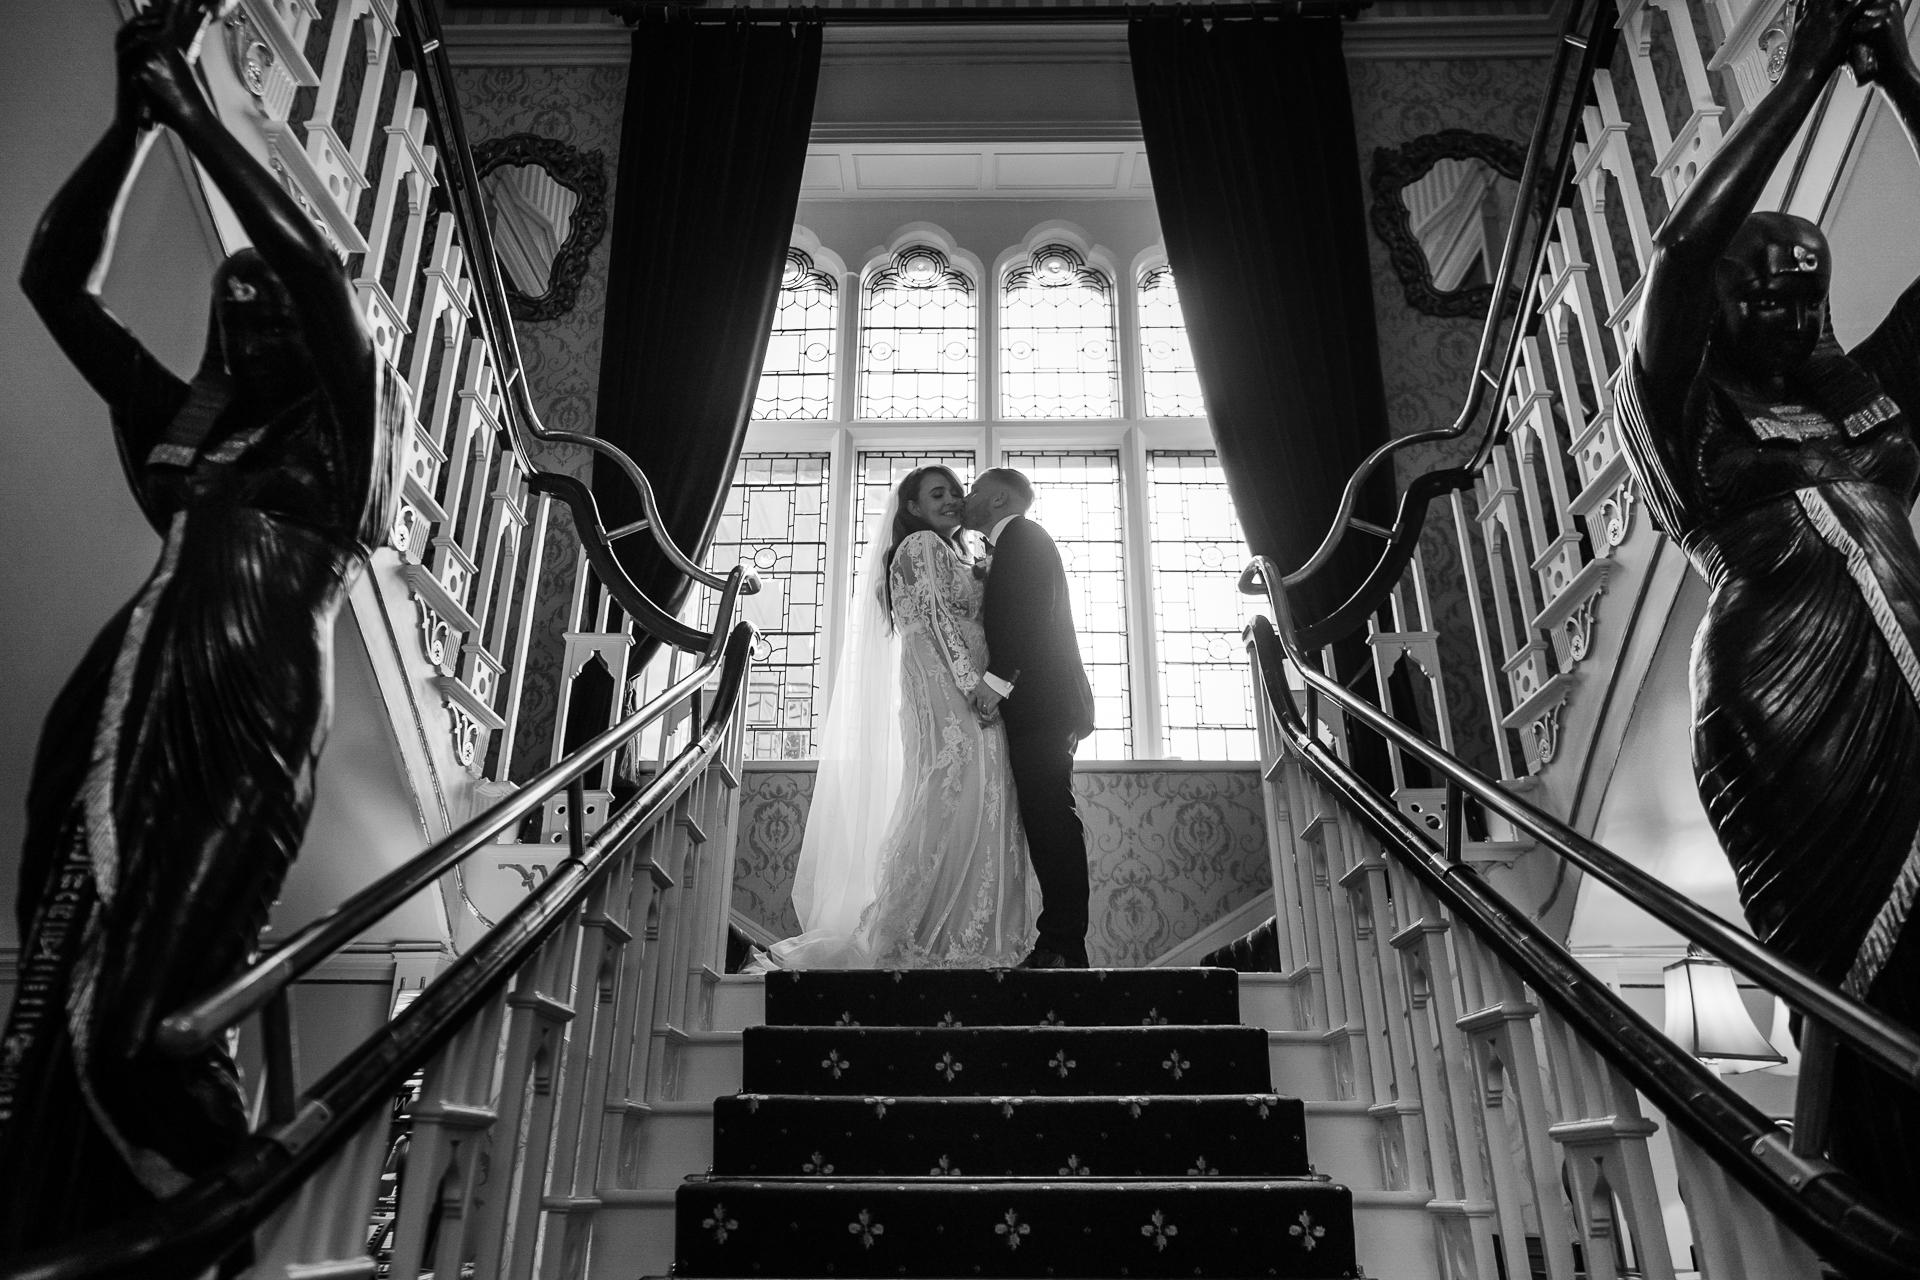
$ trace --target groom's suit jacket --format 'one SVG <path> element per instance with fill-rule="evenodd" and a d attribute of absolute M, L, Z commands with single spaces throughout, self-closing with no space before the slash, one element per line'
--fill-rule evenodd
<path fill-rule="evenodd" d="M 1076 638 L 1062 559 L 1051 537 L 1035 522 L 1019 515 L 1006 524 L 994 545 L 985 588 L 983 609 L 990 673 L 1014 686 L 1001 707 L 1011 736 L 1069 730 L 1082 738 L 1094 730 L 1093 697 Z"/>

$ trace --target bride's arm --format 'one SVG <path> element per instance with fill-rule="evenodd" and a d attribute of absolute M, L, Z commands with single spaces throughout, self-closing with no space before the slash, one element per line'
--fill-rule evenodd
<path fill-rule="evenodd" d="M 891 572 L 894 609 L 900 617 L 923 617 L 934 649 L 962 692 L 971 693 L 980 682 L 963 637 L 959 632 L 945 591 L 952 576 L 942 559 L 952 555 L 935 533 L 923 531 L 908 536 L 896 553 Z"/>

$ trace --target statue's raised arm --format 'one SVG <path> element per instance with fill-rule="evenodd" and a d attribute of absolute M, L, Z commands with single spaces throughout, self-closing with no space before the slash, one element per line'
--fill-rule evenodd
<path fill-rule="evenodd" d="M 192 1058 L 167 1058 L 153 1043 L 158 1021 L 234 974 L 253 950 L 306 830 L 331 699 L 333 626 L 346 591 L 390 526 L 405 413 L 401 381 L 383 364 L 358 316 L 343 265 L 319 231 L 206 106 L 180 47 L 204 19 L 204 4 L 162 0 L 131 21 L 118 36 L 119 90 L 115 119 L 50 205 L 30 246 L 21 284 L 63 350 L 106 403 L 129 484 L 165 543 L 145 585 L 106 625 L 50 708 L 34 760 L 19 889 L 20 977 L 0 1056 L 0 1257 L 55 1245 L 148 1208 L 221 1167 L 248 1133 L 248 1109 L 225 1045 Z M 252 242 L 215 272 L 205 357 L 189 383 L 164 367 L 104 307 L 88 282 L 111 253 L 112 212 L 150 123 L 176 131 L 229 204 Z"/>
<path fill-rule="evenodd" d="M 1911 919 L 1920 875 L 1920 549 L 1908 518 L 1920 481 L 1913 425 L 1920 410 L 1920 289 L 1910 287 L 1877 332 L 1851 352 L 1841 350 L 1829 323 L 1830 245 L 1812 221 L 1754 208 L 1798 131 L 1841 66 L 1878 85 L 1913 136 L 1920 121 L 1920 83 L 1893 0 L 1806 0 L 1782 77 L 1710 158 L 1657 234 L 1633 353 L 1620 380 L 1616 405 L 1623 443 L 1649 508 L 1712 588 L 1692 654 L 1693 762 L 1703 807 L 1734 869 L 1747 919 L 1763 941 L 1906 1026 L 1920 1028 L 1920 930 Z M 1920 1097 L 1840 1050 L 1834 1067 L 1829 1155 L 1898 1217 L 1920 1202 Z M 1920 222 L 1906 209 L 1876 211 L 1912 236 Z"/>

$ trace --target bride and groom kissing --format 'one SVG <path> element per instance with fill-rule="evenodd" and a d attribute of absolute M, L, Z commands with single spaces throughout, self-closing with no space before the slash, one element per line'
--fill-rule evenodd
<path fill-rule="evenodd" d="M 1009 468 L 987 469 L 967 492 L 952 469 L 938 465 L 919 468 L 900 481 L 864 553 L 820 747 L 815 789 L 794 880 L 793 903 L 803 932 L 772 947 L 766 965 L 791 968 L 1086 967 L 1089 884 L 1085 838 L 1071 788 L 1073 749 L 1093 728 L 1093 699 L 1076 640 L 1062 558 L 1047 531 L 1027 517 L 1035 492 L 1026 475 Z M 984 536 L 985 557 L 975 558 L 967 531 Z"/>

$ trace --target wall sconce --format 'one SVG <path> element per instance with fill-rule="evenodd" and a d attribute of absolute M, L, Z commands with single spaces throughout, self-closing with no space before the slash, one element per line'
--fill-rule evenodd
<path fill-rule="evenodd" d="M 1754 1023 L 1739 994 L 1733 972 L 1727 966 L 1691 946 L 1683 960 L 1665 967 L 1665 1034 L 1687 1052 L 1693 1054 L 1715 1070 L 1752 1070 L 1786 1062 Z"/>

